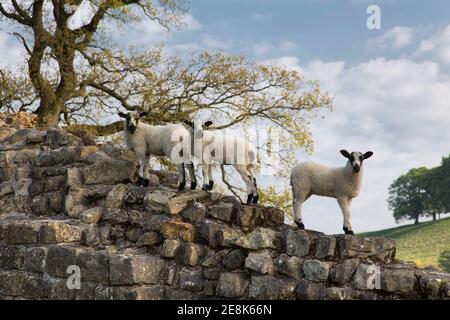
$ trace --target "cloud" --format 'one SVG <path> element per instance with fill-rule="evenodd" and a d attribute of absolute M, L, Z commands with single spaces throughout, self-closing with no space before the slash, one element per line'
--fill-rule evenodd
<path fill-rule="evenodd" d="M 446 27 L 427 38 L 424 39 L 420 42 L 419 47 L 414 54 L 414 56 L 430 56 L 440 62 L 446 65 L 450 65 L 450 25 L 447 25 Z"/>
<path fill-rule="evenodd" d="M 413 42 L 414 38 L 414 28 L 397 26 L 386 31 L 385 33 L 378 37 L 374 38 L 368 40 L 368 46 L 373 47 L 373 46 L 378 47 L 385 49 L 399 49 L 405 47 L 409 45 Z"/>
<path fill-rule="evenodd" d="M 282 51 L 289 51 L 295 49 L 297 46 L 297 44 L 291 41 L 284 41 L 280 43 L 279 49 Z"/>
<path fill-rule="evenodd" d="M 18 40 L 7 33 L 8 31 L 3 24 L 0 24 L 0 68 L 15 66 L 17 66 L 25 63 L 25 59 L 24 57 L 25 51 L 21 45 Z"/>
<path fill-rule="evenodd" d="M 417 62 L 407 59 L 389 59 L 380 58 L 367 61 L 354 66 L 348 66 L 342 61 L 325 62 L 318 60 L 302 65 L 296 57 L 281 57 L 276 61 L 290 69 L 299 70 L 309 79 L 318 79 L 325 90 L 329 90 L 335 97 L 335 112 L 325 114 L 325 118 L 312 121 L 312 130 L 315 142 L 315 153 L 311 156 L 302 151 L 298 152 L 298 161 L 315 161 L 332 166 L 342 166 L 346 160 L 337 152 L 343 148 L 360 151 L 372 150 L 376 154 L 365 164 L 366 168 L 361 194 L 352 203 L 353 226 L 356 231 L 374 230 L 393 226 L 392 213 L 387 210 L 388 187 L 393 180 L 413 167 L 426 166 L 431 167 L 439 165 L 442 156 L 450 153 L 450 116 L 448 100 L 450 93 L 450 79 L 437 63 L 429 61 Z M 341 232 L 342 216 L 335 200 L 315 197 L 305 203 L 303 212 L 305 222 L 309 228 L 326 232 Z"/>

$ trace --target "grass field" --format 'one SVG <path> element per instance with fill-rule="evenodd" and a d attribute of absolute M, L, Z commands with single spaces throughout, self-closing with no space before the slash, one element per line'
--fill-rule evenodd
<path fill-rule="evenodd" d="M 403 260 L 416 262 L 418 266 L 423 266 L 433 265 L 450 273 L 450 218 L 446 218 L 440 220 L 420 223 L 419 225 L 408 225 L 395 228 L 359 234 L 360 236 L 371 237 L 386 237 L 396 240 L 397 244 L 397 258 Z"/>

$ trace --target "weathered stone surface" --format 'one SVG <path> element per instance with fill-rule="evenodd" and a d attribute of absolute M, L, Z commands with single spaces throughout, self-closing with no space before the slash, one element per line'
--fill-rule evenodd
<path fill-rule="evenodd" d="M 316 239 L 315 244 L 315 257 L 318 259 L 333 257 L 334 255 L 335 250 L 336 246 L 336 240 L 334 237 L 328 236 L 321 236 Z"/>
<path fill-rule="evenodd" d="M 449 296 L 450 282 L 450 275 L 442 273 L 437 272 L 433 272 L 428 274 L 421 274 L 420 279 L 419 285 L 423 296 L 429 299 L 434 299 L 439 298 L 442 296 L 447 297 Z"/>
<path fill-rule="evenodd" d="M 264 218 L 263 215 L 263 211 L 261 208 L 250 205 L 243 205 L 238 208 L 240 209 L 236 211 L 236 223 L 240 226 L 246 228 L 253 228 L 262 224 Z"/>
<path fill-rule="evenodd" d="M 199 292 L 203 290 L 204 282 L 199 271 L 194 271 L 186 269 L 184 269 L 180 272 L 180 276 L 179 283 L 181 289 L 195 292 Z"/>
<path fill-rule="evenodd" d="M 103 207 L 93 207 L 83 212 L 79 215 L 79 219 L 83 222 L 89 224 L 97 224 L 101 218 L 103 214 Z"/>
<path fill-rule="evenodd" d="M 26 244 L 37 243 L 38 237 L 38 226 L 31 223 L 22 222 L 24 223 L 14 223 L 9 225 L 6 232 L 6 243 L 11 244 Z"/>
<path fill-rule="evenodd" d="M 354 259 L 346 259 L 340 263 L 333 265 L 333 266 L 330 272 L 330 280 L 335 283 L 338 284 L 342 285 L 348 282 L 349 282 L 355 271 L 358 265 L 358 261 Z"/>
<path fill-rule="evenodd" d="M 277 271 L 282 274 L 293 278 L 298 280 L 301 278 L 302 274 L 302 269 L 303 259 L 299 257 L 293 256 L 291 257 L 285 254 L 281 254 L 283 255 L 280 255 L 277 261 Z"/>
<path fill-rule="evenodd" d="M 172 220 L 171 218 L 163 214 L 152 214 L 152 215 L 145 217 L 144 225 L 144 229 L 151 231 L 159 231 L 162 223 L 167 222 Z"/>
<path fill-rule="evenodd" d="M 179 239 L 185 241 L 193 241 L 195 237 L 195 228 L 192 224 L 175 221 L 168 221 L 162 223 L 160 227 L 160 231 L 164 238 L 169 239 Z"/>
<path fill-rule="evenodd" d="M 221 203 L 213 206 L 209 209 L 209 215 L 215 218 L 226 222 L 230 222 L 232 218 L 235 211 L 234 205 L 233 204 L 225 203 Z"/>
<path fill-rule="evenodd" d="M 307 232 L 303 230 L 288 230 L 285 236 L 285 245 L 287 254 L 293 256 L 299 256 L 301 257 L 309 254 L 311 245 L 311 241 Z"/>
<path fill-rule="evenodd" d="M 51 176 L 53 177 L 49 177 L 45 180 L 44 187 L 45 192 L 54 191 L 60 190 L 60 189 L 65 187 L 65 183 L 66 179 L 64 176 Z"/>
<path fill-rule="evenodd" d="M 9 269 L 19 269 L 22 267 L 24 258 L 23 253 L 20 249 L 21 248 L 17 247 L 0 246 L 0 268 Z"/>
<path fill-rule="evenodd" d="M 72 265 L 79 265 L 79 261 L 78 257 L 81 251 L 81 249 L 69 246 L 61 245 L 53 245 L 48 249 L 45 266 L 47 273 L 53 276 L 58 277 L 67 278 L 67 268 Z"/>
<path fill-rule="evenodd" d="M 358 290 L 371 290 L 373 285 L 373 280 L 376 280 L 376 277 L 374 277 L 374 273 L 375 273 L 378 267 L 372 264 L 371 265 L 367 264 L 360 264 L 357 268 L 352 281 L 353 288 L 354 288 Z"/>
<path fill-rule="evenodd" d="M 408 295 L 413 293 L 415 283 L 416 279 L 414 270 L 410 270 L 401 268 L 399 269 L 386 269 L 382 270 L 381 275 L 381 285 L 383 290 L 394 293 L 402 295 Z"/>
<path fill-rule="evenodd" d="M 216 293 L 217 281 L 211 280 L 205 280 L 204 285 L 203 291 L 206 297 L 207 296 L 214 296 Z"/>
<path fill-rule="evenodd" d="M 218 245 L 224 247 L 232 247 L 236 245 L 236 241 L 240 238 L 243 237 L 243 232 L 239 229 L 232 228 L 228 227 L 222 227 L 217 230 L 216 238 L 217 242 Z"/>
<path fill-rule="evenodd" d="M 139 284 L 141 283 L 150 284 L 156 284 L 161 280 L 162 274 L 165 267 L 165 261 L 154 257 L 141 255 L 128 256 L 124 255 L 115 255 L 110 257 L 109 273 L 110 283 L 114 285 Z"/>
<path fill-rule="evenodd" d="M 264 225 L 268 227 L 273 227 L 282 226 L 284 223 L 284 212 L 281 210 L 277 208 L 271 207 L 265 207 L 267 208 L 263 208 L 263 211 Z"/>
<path fill-rule="evenodd" d="M 385 238 L 363 238 L 355 236 L 349 235 L 338 235 L 337 238 L 338 248 L 341 259 L 347 258 L 358 257 L 363 258 L 370 257 L 373 259 L 381 261 L 390 261 L 394 258 L 395 252 L 395 241 Z"/>
<path fill-rule="evenodd" d="M 328 277 L 331 264 L 329 263 L 317 260 L 305 260 L 303 264 L 303 271 L 306 279 L 313 281 L 323 281 L 327 280 Z"/>
<path fill-rule="evenodd" d="M 223 260 L 228 251 L 227 249 L 223 250 L 217 252 L 206 247 L 205 250 L 204 258 L 202 260 L 201 264 L 203 267 L 210 268 L 215 267 L 222 263 Z"/>
<path fill-rule="evenodd" d="M 218 242 L 217 237 L 218 232 L 222 227 L 221 225 L 213 221 L 209 220 L 205 220 L 202 225 L 200 230 L 200 234 L 203 239 L 205 239 L 212 248 L 216 248 L 218 246 Z"/>
<path fill-rule="evenodd" d="M 84 178 L 84 182 L 89 185 L 90 184 L 113 184 L 130 181 L 133 176 L 134 176 L 136 168 L 135 169 L 135 164 L 129 161 L 123 160 L 107 159 L 109 160 L 104 159 L 93 164 L 82 168 L 81 171 Z"/>
<path fill-rule="evenodd" d="M 165 239 L 161 251 L 161 256 L 168 258 L 173 258 L 176 256 L 177 252 L 182 246 L 182 242 L 178 240 Z"/>
<path fill-rule="evenodd" d="M 259 228 L 242 237 L 235 241 L 235 244 L 241 247 L 248 249 L 258 250 L 267 248 L 276 249 L 280 246 L 281 236 L 280 232 L 278 232 L 272 229 L 264 228 Z"/>
<path fill-rule="evenodd" d="M 245 252 L 241 249 L 234 249 L 224 256 L 222 261 L 222 265 L 229 270 L 233 270 L 235 269 L 242 268 L 243 267 L 245 262 L 246 256 Z"/>
<path fill-rule="evenodd" d="M 5 181 L 0 184 L 0 197 L 2 197 L 9 194 L 13 193 L 14 191 L 12 184 L 10 181 Z"/>
<path fill-rule="evenodd" d="M 108 194 L 105 201 L 105 206 L 108 208 L 121 208 L 125 201 L 125 198 L 128 191 L 128 186 L 127 186 L 123 184 L 116 184 Z"/>
<path fill-rule="evenodd" d="M 194 202 L 188 209 L 183 212 L 183 217 L 188 220 L 194 223 L 200 223 L 204 220 L 206 212 L 206 206 L 202 203 L 198 202 Z"/>
<path fill-rule="evenodd" d="M 142 229 L 137 227 L 130 227 L 129 229 L 128 227 L 125 233 L 125 238 L 130 241 L 133 242 L 137 242 L 142 235 L 143 233 Z"/>
<path fill-rule="evenodd" d="M 88 281 L 93 281 L 102 283 L 107 284 L 109 281 L 109 254 L 105 251 L 83 251 L 79 253 L 79 265 L 81 273 L 81 279 L 83 282 Z"/>
<path fill-rule="evenodd" d="M 325 289 L 324 294 L 324 299 L 329 300 L 344 300 L 347 298 L 346 295 L 346 291 L 344 288 L 336 287 L 329 287 Z"/>
<path fill-rule="evenodd" d="M 145 209 L 148 211 L 156 213 L 169 213 L 168 203 L 170 198 L 172 198 L 177 193 L 161 190 L 156 190 L 154 191 L 149 193 L 144 197 L 143 202 Z"/>
<path fill-rule="evenodd" d="M 300 280 L 300 282 L 299 282 L 296 290 L 297 298 L 301 300 L 318 300 L 322 298 L 325 289 L 324 286 L 318 283 L 313 282 L 306 280 Z"/>
<path fill-rule="evenodd" d="M 199 263 L 201 257 L 204 255 L 205 251 L 203 247 L 199 245 L 189 242 L 183 245 L 181 253 L 181 260 L 184 265 L 195 266 Z"/>
<path fill-rule="evenodd" d="M 51 128 L 47 130 L 45 144 L 49 146 L 52 149 L 56 149 L 63 146 L 72 145 L 80 145 L 81 143 L 81 139 L 61 129 L 57 128 Z"/>
<path fill-rule="evenodd" d="M 196 298 L 195 293 L 189 291 L 177 289 L 174 289 L 169 287 L 169 288 L 166 289 L 165 295 L 165 299 L 172 300 L 195 300 Z"/>
<path fill-rule="evenodd" d="M 142 227 L 146 224 L 146 220 L 143 212 L 136 210 L 132 210 L 112 208 L 104 208 L 104 211 L 102 215 L 101 220 L 102 221 L 108 222 L 112 224 L 121 224 Z"/>
<path fill-rule="evenodd" d="M 249 290 L 249 297 L 254 299 L 263 300 L 287 300 L 294 299 L 295 297 L 296 282 L 292 280 L 286 280 L 278 279 L 272 276 L 252 276 L 250 285 Z"/>
<path fill-rule="evenodd" d="M 259 252 L 250 252 L 246 259 L 245 260 L 245 267 L 252 270 L 256 271 L 262 274 L 272 274 L 274 270 L 274 266 L 272 257 L 271 256 L 267 251 L 263 251 Z"/>
<path fill-rule="evenodd" d="M 80 228 L 73 226 L 63 222 L 59 222 L 47 221 L 40 226 L 39 233 L 39 242 L 45 244 L 66 243 L 71 242 L 75 242 L 80 241 L 82 236 L 82 232 Z"/>
<path fill-rule="evenodd" d="M 23 270 L 34 273 L 43 273 L 45 269 L 45 264 L 47 253 L 47 248 L 43 247 L 32 247 L 28 248 L 23 248 Z"/>
<path fill-rule="evenodd" d="M 247 276 L 241 273 L 222 273 L 219 278 L 216 291 L 218 296 L 230 298 L 237 298 L 242 297 L 247 289 L 248 285 L 248 281 Z"/>
<path fill-rule="evenodd" d="M 137 242 L 137 245 L 140 246 L 144 246 L 151 247 L 161 243 L 164 240 L 161 234 L 157 232 L 151 231 L 153 232 L 147 232 L 142 234 L 139 238 Z"/>
<path fill-rule="evenodd" d="M 167 205 L 168 213 L 171 214 L 176 215 L 183 211 L 184 209 L 188 208 L 191 203 L 195 201 L 198 201 L 207 197 L 206 191 L 200 190 L 191 190 L 185 192 L 180 195 L 171 198 L 167 201 Z"/>

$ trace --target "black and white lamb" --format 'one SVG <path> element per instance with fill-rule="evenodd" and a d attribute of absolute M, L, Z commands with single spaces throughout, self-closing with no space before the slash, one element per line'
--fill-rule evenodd
<path fill-rule="evenodd" d="M 294 216 L 295 222 L 300 229 L 304 229 L 304 226 L 301 213 L 301 205 L 312 195 L 316 195 L 336 198 L 343 214 L 344 220 L 343 230 L 348 234 L 354 234 L 350 219 L 350 206 L 353 198 L 357 197 L 360 191 L 363 173 L 363 160 L 370 158 L 374 153 L 370 151 L 365 153 L 355 152 L 350 153 L 344 149 L 339 152 L 348 159 L 346 166 L 338 168 L 331 168 L 312 162 L 302 163 L 293 168 L 290 179 L 291 183 L 293 198 Z"/>
<path fill-rule="evenodd" d="M 186 185 L 185 166 L 188 168 L 191 180 L 190 190 L 194 190 L 197 185 L 191 151 L 191 142 L 192 140 L 190 132 L 184 125 L 180 124 L 152 125 L 147 124 L 140 121 L 141 118 L 147 116 L 147 112 L 138 112 L 134 111 L 127 113 L 117 113 L 120 117 L 124 118 L 124 139 L 127 147 L 135 153 L 137 162 L 138 176 L 137 184 L 145 187 L 149 185 L 149 175 L 148 168 L 151 155 L 158 156 L 166 156 L 176 164 L 179 178 L 179 191 L 184 190 Z"/>

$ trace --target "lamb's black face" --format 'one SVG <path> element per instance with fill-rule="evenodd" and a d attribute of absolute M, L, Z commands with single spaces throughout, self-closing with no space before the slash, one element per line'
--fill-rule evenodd
<path fill-rule="evenodd" d="M 355 152 L 349 153 L 349 152 L 345 150 L 340 150 L 341 154 L 348 159 L 351 166 L 352 166 L 354 174 L 355 173 L 359 173 L 364 160 L 370 158 L 373 154 L 374 153 L 370 151 L 363 154 L 360 152 Z"/>
<path fill-rule="evenodd" d="M 121 117 L 125 119 L 126 130 L 132 134 L 134 134 L 136 131 L 140 118 L 145 116 L 148 114 L 145 112 L 140 112 L 142 113 L 134 112 L 124 113 L 120 112 L 118 115 Z"/>

